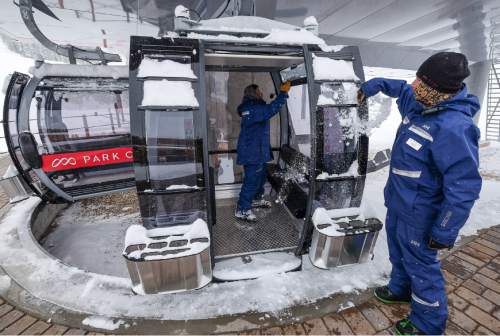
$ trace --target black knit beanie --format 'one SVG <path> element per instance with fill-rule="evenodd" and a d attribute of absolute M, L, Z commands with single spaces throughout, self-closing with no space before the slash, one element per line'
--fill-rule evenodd
<path fill-rule="evenodd" d="M 470 71 L 468 67 L 468 62 L 466 56 L 460 53 L 450 52 L 440 52 L 433 55 L 423 62 L 417 72 L 417 77 L 423 81 L 427 85 L 440 92 L 447 93 L 455 93 L 461 89 L 463 85 L 463 80 L 470 75 Z"/>

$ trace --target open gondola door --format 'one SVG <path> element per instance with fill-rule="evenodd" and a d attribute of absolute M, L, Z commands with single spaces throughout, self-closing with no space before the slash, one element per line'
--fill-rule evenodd
<path fill-rule="evenodd" d="M 132 37 L 130 61 L 130 98 L 131 130 L 136 184 L 143 226 L 134 226 L 127 231 L 125 256 L 134 285 L 134 291 L 141 293 L 152 293 L 200 288 L 211 281 L 211 229 L 213 222 L 213 189 L 208 167 L 208 149 L 206 141 L 207 119 L 205 112 L 203 46 L 197 39 L 161 39 Z M 150 268 L 158 276 L 148 282 L 140 279 L 144 268 Z"/>
<path fill-rule="evenodd" d="M 21 101 L 24 91 L 30 79 L 30 76 L 17 72 L 12 74 L 6 91 L 6 95 L 4 103 L 3 118 L 4 135 L 11 160 L 24 184 L 29 185 L 34 193 L 41 196 L 43 187 L 40 183 L 33 170 L 32 166 L 40 166 L 41 162 L 27 162 L 22 152 L 20 138 L 18 123 L 18 118 Z M 38 158 L 38 155 L 33 158 Z"/>
<path fill-rule="evenodd" d="M 358 47 L 344 47 L 336 51 L 325 51 L 315 46 L 305 46 L 304 51 L 311 111 L 311 137 L 315 140 L 311 142 L 310 183 L 306 213 L 306 224 L 303 229 L 297 253 L 303 253 L 309 247 L 309 256 L 313 264 L 321 268 L 329 268 L 349 264 L 365 262 L 371 258 L 381 222 L 374 218 L 365 218 L 361 206 L 366 175 L 368 150 L 368 138 L 365 132 L 368 119 L 368 109 L 366 104 L 359 106 L 357 100 L 357 93 L 364 78 L 364 74 Z"/>

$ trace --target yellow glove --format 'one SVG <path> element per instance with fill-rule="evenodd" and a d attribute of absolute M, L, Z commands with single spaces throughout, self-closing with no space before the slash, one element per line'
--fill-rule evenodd
<path fill-rule="evenodd" d="M 287 92 L 289 91 L 291 86 L 291 82 L 289 81 L 285 81 L 287 82 L 282 83 L 280 87 L 280 91 L 285 93 L 289 93 Z"/>

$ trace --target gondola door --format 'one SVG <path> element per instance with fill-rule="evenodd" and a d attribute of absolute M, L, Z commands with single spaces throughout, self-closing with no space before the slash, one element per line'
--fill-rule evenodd
<path fill-rule="evenodd" d="M 297 253 L 303 253 L 309 246 L 313 229 L 312 217 L 315 209 L 320 207 L 329 210 L 354 207 L 360 206 L 363 193 L 367 163 L 368 147 L 368 138 L 364 133 L 362 125 L 367 121 L 368 113 L 366 106 L 358 106 L 356 97 L 360 84 L 365 79 L 359 51 L 356 47 L 346 47 L 336 52 L 326 52 L 315 46 L 304 46 L 304 52 L 308 84 L 311 130 L 311 157 L 309 170 L 311 174 L 307 208 L 306 213 L 306 221 Z"/>
<path fill-rule="evenodd" d="M 158 39 L 146 37 L 132 37 L 131 42 L 130 69 L 130 96 L 131 130 L 136 183 L 143 225 L 148 229 L 163 228 L 190 224 L 199 219 L 206 221 L 210 229 L 212 223 L 213 189 L 208 169 L 207 121 L 205 108 L 203 47 L 200 41 L 189 39 Z"/>
<path fill-rule="evenodd" d="M 11 159 L 15 167 L 19 172 L 21 177 L 26 184 L 30 186 L 37 195 L 42 195 L 42 186 L 33 171 L 33 166 L 38 166 L 42 163 L 37 151 L 30 157 L 26 157 L 22 150 L 20 137 L 23 125 L 19 125 L 19 111 L 24 90 L 30 79 L 28 75 L 16 72 L 11 75 L 9 84 L 6 91 L 6 95 L 4 103 L 3 118 L 3 124 L 4 136 Z"/>

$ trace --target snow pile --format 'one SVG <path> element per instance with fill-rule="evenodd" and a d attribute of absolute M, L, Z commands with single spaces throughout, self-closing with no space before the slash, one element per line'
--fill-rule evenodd
<path fill-rule="evenodd" d="M 265 276 L 282 273 L 299 268 L 302 262 L 300 257 L 295 256 L 293 253 L 279 252 L 273 252 L 271 253 L 259 254 L 251 256 L 251 260 L 248 262 L 244 261 L 239 257 L 217 262 L 213 271 L 213 276 L 218 279 L 228 281 L 244 279 L 253 279 Z"/>
<path fill-rule="evenodd" d="M 235 33 L 243 33 L 266 34 L 274 30 L 288 31 L 290 33 L 300 28 L 299 27 L 282 22 L 273 20 L 267 18 L 256 16 L 227 16 L 221 18 L 206 20 L 202 22 L 202 30 L 206 31 L 217 32 L 222 34 Z"/>
<path fill-rule="evenodd" d="M 172 81 L 164 80 L 158 81 L 152 80 L 144 81 L 144 94 L 141 106 L 175 106 L 198 107 L 199 105 L 198 100 L 197 100 L 191 83 L 186 81 Z"/>
<path fill-rule="evenodd" d="M 352 61 L 338 60 L 333 59 L 326 57 L 320 57 L 313 54 L 313 60 L 314 80 L 354 80 L 359 81 L 359 79 L 354 72 L 353 65 Z"/>
<path fill-rule="evenodd" d="M 317 26 L 319 25 L 317 20 L 315 16 L 309 16 L 304 19 L 303 24 L 305 27 L 310 26 Z"/>
<path fill-rule="evenodd" d="M 328 174 L 327 172 L 323 172 L 316 177 L 316 180 L 327 180 L 340 177 L 358 177 L 359 175 L 358 168 L 359 168 L 357 160 L 354 160 L 348 170 L 344 173 L 340 174 Z"/>
<path fill-rule="evenodd" d="M 500 142 L 491 141 L 489 144 L 480 150 L 480 171 L 483 176 L 487 178 L 495 178 L 500 180 Z"/>
<path fill-rule="evenodd" d="M 277 29 L 272 29 L 266 36 L 261 38 L 257 37 L 240 37 L 222 33 L 218 35 L 211 35 L 196 33 L 188 33 L 188 38 L 212 41 L 240 42 L 245 43 L 274 44 L 294 45 L 314 44 L 319 46 L 324 52 L 335 52 L 340 50 L 345 47 L 343 45 L 329 46 L 323 39 L 304 29 L 289 30 Z M 178 37 L 177 35 L 169 34 L 168 37 Z"/>
<path fill-rule="evenodd" d="M 122 324 L 126 328 L 128 328 L 130 325 L 125 322 L 124 320 L 118 319 L 114 319 L 105 317 L 97 316 L 89 316 L 82 321 L 82 324 L 85 325 L 99 329 L 110 330 L 114 330 L 118 329 Z"/>
<path fill-rule="evenodd" d="M 2 177 L 2 179 L 5 179 L 13 177 L 18 175 L 19 174 L 17 169 L 16 168 L 13 164 L 9 164 L 9 165 L 6 171 Z"/>
<path fill-rule="evenodd" d="M 180 17 L 189 18 L 189 9 L 183 6 L 183 5 L 179 5 L 175 7 L 175 17 Z"/>
<path fill-rule="evenodd" d="M 375 211 L 371 200 L 364 198 L 360 207 L 346 208 L 327 210 L 323 208 L 317 208 L 314 213 L 312 218 L 315 228 L 320 232 L 328 236 L 344 236 L 345 234 L 339 230 L 341 229 L 339 223 L 347 223 L 352 220 L 356 220 L 363 221 L 370 218 L 377 218 L 383 221 L 383 217 L 380 216 L 380 212 Z"/>
<path fill-rule="evenodd" d="M 0 295 L 4 296 L 7 292 L 9 289 L 11 285 L 11 279 L 9 276 L 5 275 L 0 275 Z"/>
<path fill-rule="evenodd" d="M 360 119 L 358 113 L 357 108 L 339 108 L 337 114 L 338 122 L 343 131 L 342 136 L 344 141 L 347 141 L 357 139 L 357 137 L 368 132 L 369 132 L 368 125 L 368 121 Z"/>
<path fill-rule="evenodd" d="M 380 93 L 368 99 L 369 113 L 369 120 L 366 129 L 370 137 L 370 152 L 374 153 L 383 149 L 391 148 L 394 141 L 397 129 L 401 121 L 401 116 L 397 108 L 396 99 L 392 99 Z M 372 67 L 364 67 L 365 76 L 368 80 L 375 77 L 380 77 L 405 80 L 408 82 L 412 82 L 416 76 L 415 71 L 400 69 L 392 69 Z"/>
<path fill-rule="evenodd" d="M 138 74 L 138 78 L 151 77 L 176 77 L 193 79 L 197 78 L 192 69 L 190 63 L 183 63 L 177 62 L 170 60 L 158 60 L 145 57 L 142 61 L 139 67 Z"/>
<path fill-rule="evenodd" d="M 203 219 L 198 219 L 190 225 L 176 225 L 169 227 L 159 228 L 148 230 L 141 225 L 133 225 L 128 228 L 125 239 L 125 250 L 123 253 L 128 259 L 137 260 L 164 260 L 199 254 L 210 246 L 210 234 L 206 223 Z M 127 249 L 137 245 L 145 245 L 145 247 L 127 253 Z M 180 242 L 186 242 L 180 246 L 172 246 L 172 242 Z M 154 246 L 162 246 L 158 248 Z"/>
<path fill-rule="evenodd" d="M 60 76 L 69 77 L 81 77 L 104 78 L 111 78 L 116 79 L 129 77 L 129 70 L 128 66 L 83 65 L 69 64 L 57 64 L 43 63 L 38 67 L 31 67 L 29 71 L 33 76 L 38 78 L 49 77 L 56 77 Z"/>
<path fill-rule="evenodd" d="M 201 189 L 197 186 L 179 185 L 178 185 L 171 185 L 167 187 L 166 190 L 186 190 Z"/>
<path fill-rule="evenodd" d="M 344 236 L 345 234 L 339 231 L 341 227 L 337 223 L 333 221 L 328 212 L 323 208 L 317 208 L 314 213 L 312 219 L 314 225 L 316 229 L 323 234 L 331 237 L 336 236 Z"/>
<path fill-rule="evenodd" d="M 329 105 L 352 104 L 357 104 L 357 100 L 358 84 L 349 82 L 344 82 L 339 84 L 335 84 L 325 83 L 321 84 L 320 89 L 321 92 L 318 99 L 317 105 Z"/>
<path fill-rule="evenodd" d="M 381 94 L 378 94 L 368 99 L 369 117 L 366 128 L 369 136 L 374 133 L 376 129 L 380 128 L 383 122 L 387 120 L 390 116 L 392 112 L 392 99 Z"/>

